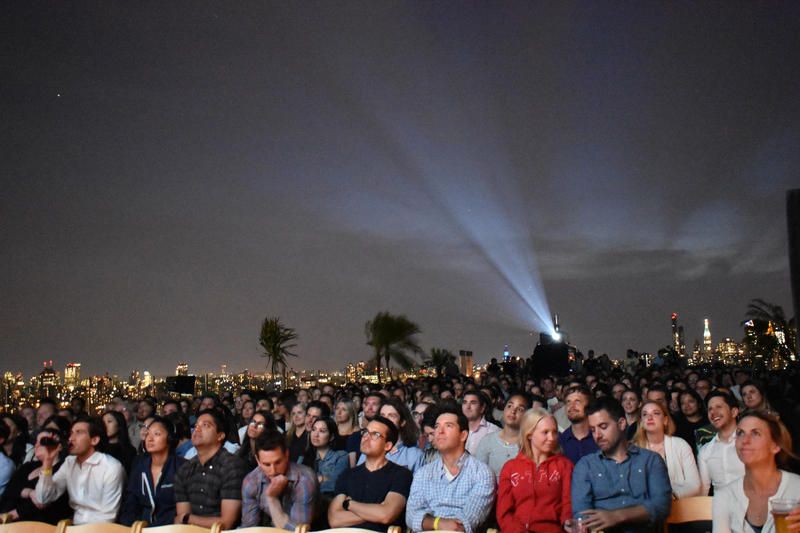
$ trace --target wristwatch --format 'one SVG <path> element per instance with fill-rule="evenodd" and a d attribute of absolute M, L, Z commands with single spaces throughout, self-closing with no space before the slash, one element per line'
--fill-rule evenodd
<path fill-rule="evenodd" d="M 349 511 L 349 506 L 351 499 L 352 498 L 348 497 L 343 501 L 342 506 L 345 511 Z"/>

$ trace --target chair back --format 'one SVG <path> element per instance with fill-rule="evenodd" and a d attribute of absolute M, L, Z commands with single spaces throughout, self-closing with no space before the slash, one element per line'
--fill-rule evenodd
<path fill-rule="evenodd" d="M 21 521 L 19 522 L 11 522 L 0 524 L 0 533 L 63 533 L 63 532 L 67 524 L 62 524 L 54 525 L 42 522 L 30 521 Z"/>
<path fill-rule="evenodd" d="M 197 525 L 181 524 L 171 524 L 167 525 L 143 528 L 139 533 L 221 533 L 222 522 L 214 522 L 211 528 L 205 528 Z"/>
<path fill-rule="evenodd" d="M 226 530 L 222 533 L 230 533 L 234 531 L 237 533 L 286 533 L 286 530 L 274 527 L 248 527 L 234 530 Z M 300 524 L 295 527 L 294 533 L 308 533 L 309 529 L 308 524 Z M 366 531 L 365 529 L 360 531 Z"/>
<path fill-rule="evenodd" d="M 698 496 L 673 500 L 670 514 L 667 519 L 664 526 L 664 533 L 683 531 L 688 532 L 700 532 L 711 531 L 712 511 L 712 497 L 708 496 Z"/>

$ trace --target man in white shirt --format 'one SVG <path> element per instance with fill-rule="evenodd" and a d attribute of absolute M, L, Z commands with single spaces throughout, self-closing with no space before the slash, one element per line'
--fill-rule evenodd
<path fill-rule="evenodd" d="M 70 505 L 74 510 L 73 524 L 77 525 L 98 522 L 114 522 L 119 509 L 125 477 L 124 467 L 111 456 L 99 451 L 105 443 L 105 432 L 101 421 L 95 418 L 80 418 L 73 423 L 69 438 L 70 456 L 66 458 L 62 467 L 53 475 L 53 468 L 59 448 L 36 447 L 36 456 L 42 463 L 41 473 L 35 489 L 35 500 L 45 504 L 56 501 L 66 490 L 69 496 Z"/>
<path fill-rule="evenodd" d="M 709 420 L 717 431 L 717 435 L 700 449 L 698 456 L 698 465 L 701 482 L 701 490 L 700 495 L 708 495 L 709 489 L 713 484 L 715 492 L 732 481 L 743 476 L 745 472 L 744 465 L 738 457 L 735 447 L 736 419 L 739 412 L 738 403 L 732 395 L 721 391 L 714 391 L 709 393 L 706 399 Z"/>
<path fill-rule="evenodd" d="M 500 428 L 496 425 L 487 421 L 484 416 L 485 411 L 489 403 L 487 398 L 481 393 L 475 390 L 471 390 L 464 393 L 462 404 L 462 410 L 467 419 L 469 427 L 469 434 L 466 443 L 466 449 L 469 453 L 474 455 L 477 450 L 480 440 L 489 434 L 500 431 Z"/>

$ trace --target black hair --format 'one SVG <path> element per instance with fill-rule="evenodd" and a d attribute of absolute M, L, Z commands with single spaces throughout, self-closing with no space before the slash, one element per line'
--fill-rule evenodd
<path fill-rule="evenodd" d="M 600 411 L 605 410 L 614 421 L 625 418 L 625 413 L 621 403 L 612 396 L 605 396 L 596 399 L 590 403 L 587 409 L 587 417 Z"/>
<path fill-rule="evenodd" d="M 435 427 L 436 421 L 440 412 L 440 407 L 434 404 L 430 405 L 425 411 L 421 423 L 420 422 L 421 429 L 427 426 L 433 428 Z"/>
<path fill-rule="evenodd" d="M 398 427 L 399 437 L 402 442 L 407 446 L 414 446 L 419 438 L 419 429 L 408 408 L 403 401 L 396 397 L 391 397 L 382 404 L 381 408 L 388 405 L 397 411 L 400 417 L 401 421 L 400 427 Z"/>
<path fill-rule="evenodd" d="M 481 406 L 485 409 L 490 404 L 490 400 L 488 399 L 486 395 L 478 390 L 471 389 L 465 391 L 462 395 L 462 400 L 468 395 L 472 395 L 477 397 Z"/>
<path fill-rule="evenodd" d="M 197 412 L 197 420 L 203 415 L 209 415 L 213 420 L 216 427 L 217 433 L 224 433 L 227 437 L 228 429 L 228 425 L 224 416 L 219 410 L 215 409 L 205 409 Z"/>
<path fill-rule="evenodd" d="M 105 426 L 101 418 L 93 416 L 83 415 L 76 418 L 72 423 L 72 427 L 79 423 L 86 423 L 88 427 L 88 431 L 90 438 L 99 438 L 98 444 L 94 448 L 96 451 L 105 452 L 108 446 L 108 440 L 105 429 Z"/>
<path fill-rule="evenodd" d="M 737 400 L 733 395 L 723 391 L 719 390 L 716 390 L 709 392 L 705 399 L 705 405 L 707 410 L 709 403 L 712 398 L 718 397 L 722 398 L 727 405 L 732 409 L 735 408 L 740 410 L 740 406 Z"/>
<path fill-rule="evenodd" d="M 460 431 L 469 431 L 469 425 L 468 421 L 466 417 L 461 409 L 453 409 L 452 407 L 446 406 L 441 409 L 438 414 L 437 419 L 442 415 L 447 414 L 451 414 L 456 415 L 459 428 Z"/>
<path fill-rule="evenodd" d="M 697 403 L 700 411 L 703 416 L 706 412 L 706 404 L 697 392 L 694 389 L 688 388 L 680 391 L 678 396 L 679 410 L 680 408 L 681 398 L 685 395 L 691 396 Z"/>
<path fill-rule="evenodd" d="M 387 431 L 386 440 L 392 443 L 392 445 L 396 444 L 398 439 L 398 430 L 395 424 L 389 419 L 380 415 L 376 415 L 370 422 L 375 422 L 380 423 L 387 427 Z"/>
<path fill-rule="evenodd" d="M 164 428 L 167 433 L 167 437 L 168 449 L 170 454 L 174 453 L 179 441 L 179 437 L 174 423 L 168 418 L 156 415 L 154 415 L 148 428 L 152 427 L 153 424 L 159 424 Z"/>
<path fill-rule="evenodd" d="M 331 418 L 327 417 L 322 417 L 315 420 L 314 424 L 321 422 L 325 424 L 328 431 L 330 435 L 329 439 L 328 446 L 332 448 L 336 439 L 339 437 L 338 428 L 335 422 Z M 313 445 L 311 444 L 309 438 L 309 446 L 313 448 Z"/>
<path fill-rule="evenodd" d="M 255 452 L 256 456 L 260 451 L 269 451 L 277 449 L 285 453 L 288 449 L 288 445 L 286 440 L 283 435 L 276 431 L 265 431 L 255 440 Z"/>
<path fill-rule="evenodd" d="M 168 414 L 165 418 L 170 421 L 175 429 L 176 435 L 179 441 L 182 439 L 187 439 L 191 438 L 191 425 L 188 416 L 181 410 Z"/>
<path fill-rule="evenodd" d="M 124 449 L 132 445 L 128 431 L 127 423 L 125 417 L 119 412 L 110 410 L 105 412 L 104 412 L 101 418 L 107 415 L 111 416 L 116 420 L 118 427 L 117 437 L 121 446 Z M 103 422 L 104 433 L 108 440 L 112 437 L 105 432 L 105 425 Z"/>
<path fill-rule="evenodd" d="M 330 411 L 330 407 L 326 404 L 318 400 L 311 400 L 306 406 L 306 412 L 312 408 L 316 408 L 320 409 L 321 413 L 321 417 L 324 418 L 330 417 L 331 412 Z"/>

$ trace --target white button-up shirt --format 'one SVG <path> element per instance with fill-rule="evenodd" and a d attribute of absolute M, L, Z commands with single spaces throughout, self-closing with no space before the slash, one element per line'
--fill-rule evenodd
<path fill-rule="evenodd" d="M 485 417 L 482 417 L 478 427 L 475 431 L 469 431 L 468 438 L 466 442 L 466 450 L 473 456 L 477 450 L 478 444 L 483 437 L 492 433 L 500 431 L 500 428 L 494 424 L 486 421 Z"/>
<path fill-rule="evenodd" d="M 98 522 L 113 522 L 119 510 L 125 478 L 124 467 L 112 456 L 99 452 L 95 452 L 81 464 L 78 464 L 75 456 L 68 456 L 59 470 L 54 475 L 40 475 L 35 490 L 36 499 L 43 503 L 51 503 L 60 497 L 66 489 L 69 496 L 69 502 L 74 511 L 73 523 L 77 525 Z"/>
<path fill-rule="evenodd" d="M 709 487 L 713 485 L 716 493 L 718 489 L 737 479 L 745 474 L 745 469 L 736 452 L 735 443 L 736 432 L 734 431 L 726 441 L 721 441 L 719 433 L 709 442 L 700 449 L 698 456 L 698 465 L 701 482 L 701 496 L 708 495 Z"/>

